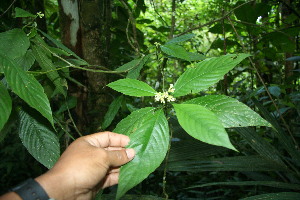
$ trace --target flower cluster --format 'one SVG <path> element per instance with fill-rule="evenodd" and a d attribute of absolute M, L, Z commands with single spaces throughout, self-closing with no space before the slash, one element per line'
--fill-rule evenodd
<path fill-rule="evenodd" d="M 38 12 L 37 15 L 37 17 L 42 18 L 44 17 L 44 14 L 42 12 Z"/>
<path fill-rule="evenodd" d="M 170 84 L 170 86 L 168 90 L 169 91 L 163 92 L 159 92 L 155 94 L 155 101 L 160 101 L 161 103 L 165 103 L 166 101 L 169 102 L 177 100 L 171 95 L 168 93 L 174 93 L 175 89 L 174 90 L 173 84 Z"/>

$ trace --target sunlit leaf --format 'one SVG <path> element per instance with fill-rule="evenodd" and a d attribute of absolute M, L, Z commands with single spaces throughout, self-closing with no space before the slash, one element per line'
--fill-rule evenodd
<path fill-rule="evenodd" d="M 133 96 L 141 97 L 142 96 L 154 96 L 156 92 L 154 89 L 147 84 L 141 81 L 133 79 L 120 79 L 107 85 L 109 87 L 113 89 L 126 95 Z"/>
<path fill-rule="evenodd" d="M 49 101 L 45 93 L 43 88 L 39 82 L 31 75 L 26 73 L 21 67 L 17 66 L 10 60 L 0 55 L 0 64 L 4 69 L 4 73 L 7 81 L 13 92 L 15 93 L 29 105 L 33 108 L 40 112 L 44 117 L 48 119 L 53 126 L 53 120 L 52 113 Z"/>
<path fill-rule="evenodd" d="M 236 150 L 234 146 L 230 142 L 228 135 L 226 131 L 222 125 L 220 120 L 216 116 L 215 114 L 204 107 L 199 105 L 191 104 L 173 104 L 179 123 L 186 132 L 193 137 L 203 142 L 214 145 L 221 146 L 234 150 Z"/>
<path fill-rule="evenodd" d="M 191 33 L 192 34 L 187 34 L 183 35 L 173 38 L 166 42 L 166 44 L 175 44 L 179 43 L 184 42 L 191 39 L 191 38 L 195 37 L 195 34 Z"/>
<path fill-rule="evenodd" d="M 19 135 L 23 144 L 32 156 L 41 163 L 48 168 L 51 168 L 55 164 L 58 159 L 60 155 L 60 151 L 59 142 L 57 137 L 53 131 L 39 120 L 39 116 L 38 115 L 34 117 L 30 114 L 24 111 L 20 111 L 19 115 L 20 119 L 19 130 Z"/>
<path fill-rule="evenodd" d="M 187 69 L 179 78 L 176 82 L 174 86 L 175 90 L 174 95 L 176 97 L 182 96 L 191 93 L 195 93 L 200 91 L 206 89 L 216 83 L 223 78 L 226 73 L 232 69 L 238 64 L 245 58 L 251 55 L 247 54 L 240 54 L 236 55 L 232 54 L 227 55 L 213 58 L 210 58 L 198 63 L 192 68 Z"/>
<path fill-rule="evenodd" d="M 195 104 L 200 105 L 205 107 L 214 113 L 222 123 L 225 128 L 235 127 L 258 126 L 271 126 L 270 124 L 247 106 L 235 99 L 224 95 L 207 95 L 207 96 L 195 98 L 184 103 L 191 104 Z"/>
<path fill-rule="evenodd" d="M 134 112 L 124 119 L 119 123 L 114 131 L 115 132 L 127 135 L 130 137 L 130 143 L 127 148 L 134 148 L 136 152 L 135 158 L 130 162 L 122 167 L 120 173 L 118 189 L 117 194 L 117 199 L 124 195 L 128 190 L 135 186 L 142 181 L 159 166 L 164 159 L 168 148 L 169 140 L 169 130 L 167 121 L 162 110 L 157 110 L 156 112 L 154 108 L 143 108 Z"/>
<path fill-rule="evenodd" d="M 3 128 L 9 117 L 12 109 L 12 101 L 10 96 L 7 90 L 4 86 L 0 80 L 0 82 L 0 116 L 0 132 L 2 128 Z"/>
<path fill-rule="evenodd" d="M 188 52 L 181 46 L 174 44 L 165 44 L 167 45 L 163 45 L 160 47 L 162 51 L 168 55 L 185 60 L 190 61 L 190 56 Z"/>

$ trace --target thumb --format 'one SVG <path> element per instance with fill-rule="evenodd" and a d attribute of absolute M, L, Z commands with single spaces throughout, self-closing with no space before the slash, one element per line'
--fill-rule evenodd
<path fill-rule="evenodd" d="M 106 152 L 108 153 L 108 157 L 109 165 L 112 167 L 117 167 L 125 164 L 133 159 L 135 155 L 135 153 L 134 149 L 127 149 L 123 150 L 119 150 L 111 151 Z"/>

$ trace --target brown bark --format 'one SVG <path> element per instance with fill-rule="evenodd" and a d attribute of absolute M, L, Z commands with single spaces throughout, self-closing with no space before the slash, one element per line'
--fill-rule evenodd
<path fill-rule="evenodd" d="M 109 57 L 110 33 L 109 28 L 110 24 L 111 14 L 110 4 L 111 4 L 110 0 L 101 1 L 99 0 L 89 1 L 91 0 L 82 0 L 80 4 L 80 8 L 82 39 L 82 51 L 84 59 L 90 64 L 104 67 L 109 69 L 108 62 Z M 88 90 L 88 109 L 90 121 L 89 126 L 90 131 L 94 131 L 98 128 L 101 123 L 106 112 L 109 104 L 111 102 L 111 98 L 108 94 L 108 89 L 106 86 L 109 82 L 109 75 L 102 73 L 87 72 Z"/>
<path fill-rule="evenodd" d="M 82 51 L 81 32 L 80 25 L 78 1 L 76 0 L 58 0 L 59 5 L 60 25 L 62 43 L 65 45 L 79 56 L 82 57 Z M 77 105 L 73 112 L 75 122 L 79 131 L 82 132 L 86 132 L 88 122 L 86 110 L 87 110 L 87 96 L 88 96 L 86 88 L 82 87 L 70 82 L 68 91 L 69 95 L 73 96 L 77 98 Z M 81 70 L 72 70 L 70 74 L 73 78 L 80 82 L 84 85 L 88 85 L 87 84 L 86 72 Z"/>
<path fill-rule="evenodd" d="M 291 78 L 293 75 L 293 71 L 294 65 L 293 67 L 293 62 L 286 61 L 285 64 L 284 72 L 285 74 L 285 84 L 287 85 L 292 84 Z M 282 11 L 282 19 L 285 20 L 292 12 L 290 5 L 291 5 L 292 1 L 293 0 L 283 0 Z M 288 58 L 293 56 L 293 54 L 292 52 L 288 52 L 286 53 L 285 54 L 285 58 Z M 290 36 L 290 40 L 295 41 L 295 38 L 291 37 Z M 292 92 L 292 90 L 290 89 L 286 92 Z"/>

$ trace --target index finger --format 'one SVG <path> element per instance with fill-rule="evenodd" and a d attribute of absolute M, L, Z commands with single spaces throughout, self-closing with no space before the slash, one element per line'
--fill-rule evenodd
<path fill-rule="evenodd" d="M 92 145 L 96 147 L 106 148 L 107 147 L 124 147 L 128 144 L 130 140 L 128 136 L 111 132 L 105 131 L 107 132 L 101 132 L 86 136 L 85 135 L 85 140 L 87 141 Z"/>

